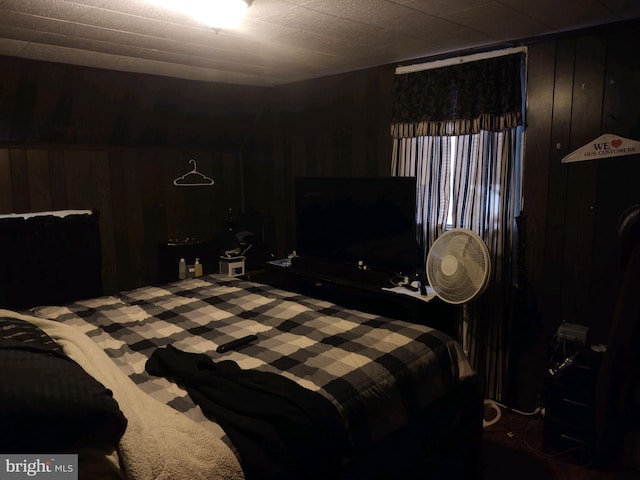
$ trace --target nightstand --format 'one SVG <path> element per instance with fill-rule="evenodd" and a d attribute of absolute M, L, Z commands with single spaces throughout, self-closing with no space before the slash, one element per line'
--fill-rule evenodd
<path fill-rule="evenodd" d="M 219 248 L 215 242 L 209 241 L 200 241 L 192 239 L 177 241 L 171 241 L 159 244 L 158 249 L 158 283 L 162 284 L 172 282 L 178 280 L 178 266 L 180 258 L 185 258 L 186 263 L 190 265 L 194 264 L 196 258 L 198 258 L 203 267 L 203 274 L 207 274 L 218 273 L 218 268 Z"/>
<path fill-rule="evenodd" d="M 576 447 L 584 449 L 592 455 L 595 451 L 595 392 L 599 370 L 605 353 L 595 351 L 588 347 L 582 347 L 574 353 L 573 362 L 561 369 L 554 376 L 548 372 L 545 378 L 544 397 L 545 412 L 544 425 L 544 433 L 545 445 L 550 451 L 561 451 Z"/>

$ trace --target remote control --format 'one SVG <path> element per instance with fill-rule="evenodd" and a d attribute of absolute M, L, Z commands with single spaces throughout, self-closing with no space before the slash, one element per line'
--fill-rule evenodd
<path fill-rule="evenodd" d="M 216 350 L 219 353 L 223 353 L 240 347 L 257 339 L 258 337 L 255 335 L 249 335 L 229 342 L 218 346 Z"/>

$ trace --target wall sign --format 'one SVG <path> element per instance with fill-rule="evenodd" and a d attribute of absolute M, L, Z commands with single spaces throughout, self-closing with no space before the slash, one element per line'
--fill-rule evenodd
<path fill-rule="evenodd" d="M 604 134 L 566 156 L 562 159 L 562 163 L 568 163 L 589 160 L 594 160 L 603 158 L 623 156 L 627 155 L 640 154 L 640 142 L 611 134 Z"/>

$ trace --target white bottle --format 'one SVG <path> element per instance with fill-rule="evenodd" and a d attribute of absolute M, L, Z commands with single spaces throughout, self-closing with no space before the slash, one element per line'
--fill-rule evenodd
<path fill-rule="evenodd" d="M 196 258 L 194 266 L 194 277 L 198 277 L 203 275 L 203 270 L 202 265 L 199 260 L 199 258 Z"/>
<path fill-rule="evenodd" d="M 179 279 L 182 280 L 186 278 L 187 267 L 186 264 L 185 258 L 180 258 L 179 264 L 178 275 Z"/>

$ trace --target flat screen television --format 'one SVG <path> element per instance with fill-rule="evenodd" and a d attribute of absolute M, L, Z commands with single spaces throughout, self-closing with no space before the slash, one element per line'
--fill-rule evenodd
<path fill-rule="evenodd" d="M 416 177 L 295 177 L 296 252 L 301 258 L 309 257 L 323 261 L 358 266 L 360 262 L 370 270 L 412 274 L 418 269 L 418 248 L 416 236 Z"/>

